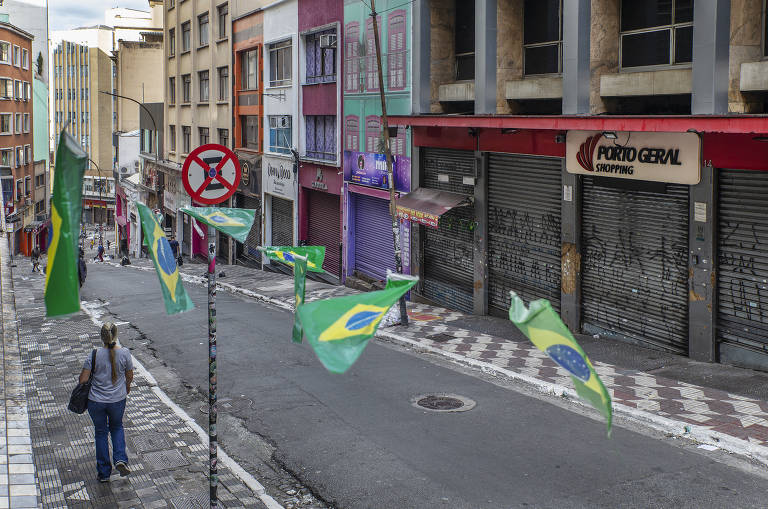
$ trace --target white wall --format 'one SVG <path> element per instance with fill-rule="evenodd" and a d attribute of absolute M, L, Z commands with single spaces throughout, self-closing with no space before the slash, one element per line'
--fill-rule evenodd
<path fill-rule="evenodd" d="M 126 173 L 121 172 L 121 176 L 129 176 L 137 171 L 137 167 L 135 163 L 139 162 L 140 139 L 138 130 L 119 135 L 118 158 L 118 170 L 124 167 L 128 169 Z"/>

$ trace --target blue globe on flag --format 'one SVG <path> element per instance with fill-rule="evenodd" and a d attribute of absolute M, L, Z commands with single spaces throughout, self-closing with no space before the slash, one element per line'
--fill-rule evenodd
<path fill-rule="evenodd" d="M 164 273 L 171 276 L 176 270 L 176 260 L 173 254 L 168 241 L 166 237 L 161 237 L 157 239 L 156 251 L 157 261 L 159 266 Z"/>

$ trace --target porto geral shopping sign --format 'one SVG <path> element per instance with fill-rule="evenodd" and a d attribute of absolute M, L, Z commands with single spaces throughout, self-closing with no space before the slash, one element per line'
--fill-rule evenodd
<path fill-rule="evenodd" d="M 699 183 L 701 174 L 701 145 L 699 136 L 695 133 L 628 132 L 568 131 L 566 141 L 566 165 L 568 173 L 605 177 L 694 185 Z"/>

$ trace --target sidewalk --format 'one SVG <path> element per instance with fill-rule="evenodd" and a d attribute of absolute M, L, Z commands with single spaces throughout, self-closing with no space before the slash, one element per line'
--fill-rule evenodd
<path fill-rule="evenodd" d="M 93 426 L 87 414 L 76 415 L 65 408 L 87 353 L 100 344 L 98 321 L 83 313 L 64 319 L 46 320 L 43 296 L 43 275 L 28 273 L 21 259 L 13 277 L 8 266 L 7 242 L 0 238 L 0 281 L 2 288 L 4 342 L 3 349 L 6 418 L 1 427 L 8 444 L 0 453 L 0 508 L 8 507 L 190 508 L 208 507 L 208 453 L 207 434 L 167 398 L 150 374 L 138 362 L 124 421 L 131 474 L 124 478 L 113 472 L 110 483 L 99 483 L 96 478 Z M 237 466 L 220 449 L 218 467 L 220 508 L 280 508 L 279 504 L 266 494 L 260 484 Z M 121 340 L 131 339 L 131 328 L 120 328 Z"/>
<path fill-rule="evenodd" d="M 768 377 L 753 371 L 715 364 L 698 363 L 682 357 L 620 343 L 579 336 L 581 342 L 612 397 L 616 416 L 666 434 L 692 440 L 707 448 L 716 448 L 749 457 L 768 466 Z M 409 302 L 408 311 L 411 321 L 408 327 L 396 327 L 379 330 L 378 338 L 442 356 L 454 362 L 520 381 L 542 392 L 568 398 L 578 405 L 582 405 L 572 388 L 570 377 L 544 354 L 534 347 L 508 321 L 486 317 L 472 317 L 447 309 Z M 238 266 L 217 266 L 217 275 L 223 271 L 227 277 L 217 279 L 220 288 L 289 309 L 293 308 L 293 282 L 290 276 Z M 307 300 L 359 293 L 349 288 L 307 281 Z M 186 284 L 205 284 L 205 265 L 187 263 L 179 269 Z M 154 270 L 149 260 L 140 259 L 123 270 Z"/>

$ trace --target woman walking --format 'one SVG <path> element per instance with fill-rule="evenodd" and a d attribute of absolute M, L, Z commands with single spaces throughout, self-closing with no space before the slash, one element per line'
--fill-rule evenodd
<path fill-rule="evenodd" d="M 96 350 L 95 367 L 91 365 L 91 354 L 88 355 L 79 378 L 80 383 L 86 382 L 93 368 L 94 374 L 87 409 L 94 424 L 97 465 L 97 479 L 101 482 L 108 482 L 112 471 L 112 465 L 109 454 L 108 435 L 111 435 L 114 465 L 122 477 L 129 474 L 124 431 L 122 420 L 125 409 L 127 395 L 130 391 L 133 378 L 133 366 L 131 353 L 117 344 L 118 329 L 113 323 L 107 322 L 101 327 L 101 340 L 105 346 Z"/>

